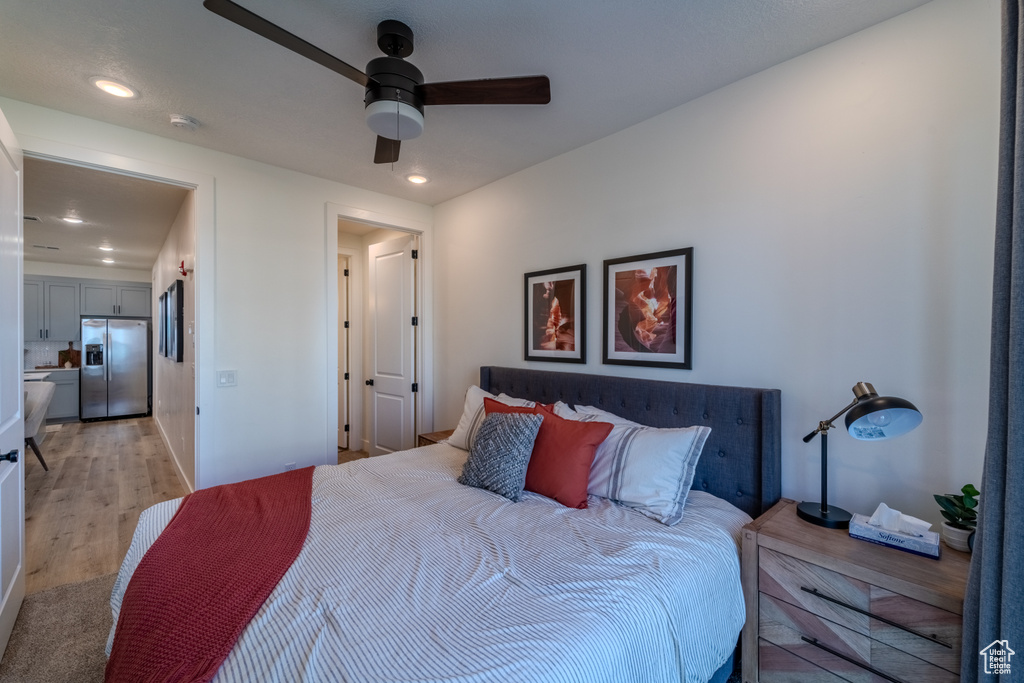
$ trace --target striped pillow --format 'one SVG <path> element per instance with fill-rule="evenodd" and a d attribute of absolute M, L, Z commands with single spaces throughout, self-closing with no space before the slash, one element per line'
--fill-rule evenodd
<path fill-rule="evenodd" d="M 575 414 L 562 413 L 565 418 L 588 422 L 610 422 L 613 426 L 611 433 L 597 448 L 588 483 L 588 493 L 605 498 L 638 511 L 669 526 L 680 522 L 701 451 L 711 430 L 705 426 L 678 428 L 656 428 L 644 426 L 599 409 L 577 405 Z"/>
<path fill-rule="evenodd" d="M 485 417 L 483 400 L 485 397 L 497 400 L 507 405 L 533 407 L 535 403 L 527 400 L 510 397 L 504 394 L 496 396 L 474 385 L 467 390 L 464 405 L 463 413 L 457 426 L 448 441 L 450 445 L 466 450 L 471 450 L 481 423 Z"/>

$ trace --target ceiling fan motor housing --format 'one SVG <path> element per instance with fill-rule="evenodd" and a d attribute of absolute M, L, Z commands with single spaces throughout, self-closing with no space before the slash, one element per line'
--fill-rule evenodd
<path fill-rule="evenodd" d="M 393 140 L 408 140 L 419 136 L 423 129 L 423 102 L 416 92 L 416 88 L 423 83 L 422 71 L 403 59 L 413 52 L 413 35 L 411 29 L 400 21 L 388 20 L 378 24 L 378 46 L 387 56 L 375 58 L 368 63 L 365 71 L 372 81 L 366 89 L 364 101 L 367 125 L 378 135 Z"/>
<path fill-rule="evenodd" d="M 414 90 L 423 80 L 422 74 L 415 66 L 397 57 L 380 57 L 370 60 L 365 71 L 372 80 L 366 91 L 364 100 L 367 124 L 378 135 L 395 140 L 413 139 L 421 134 L 423 129 L 423 103 Z"/>

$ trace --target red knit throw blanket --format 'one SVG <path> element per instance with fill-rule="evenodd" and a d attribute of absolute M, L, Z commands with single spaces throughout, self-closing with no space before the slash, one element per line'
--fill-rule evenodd
<path fill-rule="evenodd" d="M 201 490 L 186 496 L 168 525 L 144 556 L 129 583 L 123 599 L 106 674 L 106 682 L 210 682 L 242 632 L 297 557 L 306 538 L 310 522 L 313 467 L 248 481 Z"/>

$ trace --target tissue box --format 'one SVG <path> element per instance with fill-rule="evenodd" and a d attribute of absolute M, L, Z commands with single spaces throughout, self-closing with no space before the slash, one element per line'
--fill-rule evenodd
<path fill-rule="evenodd" d="M 854 514 L 849 525 L 849 535 L 854 538 L 894 548 L 938 560 L 940 554 L 939 543 L 939 534 L 931 531 L 924 532 L 922 536 L 913 536 L 873 526 L 868 523 L 869 517 L 861 514 Z"/>

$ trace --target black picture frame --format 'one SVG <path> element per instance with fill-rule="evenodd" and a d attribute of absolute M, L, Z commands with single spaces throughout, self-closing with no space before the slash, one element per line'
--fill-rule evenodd
<path fill-rule="evenodd" d="M 693 247 L 604 260 L 603 343 L 603 364 L 686 369 L 692 369 L 692 307 Z"/>
<path fill-rule="evenodd" d="M 183 280 L 177 279 L 167 289 L 167 335 L 167 357 L 177 362 L 183 362 L 184 341 L 183 310 L 184 299 L 183 292 Z"/>
<path fill-rule="evenodd" d="M 158 308 L 159 312 L 158 325 L 158 352 L 160 356 L 167 357 L 167 292 L 162 292 L 159 297 L 159 304 Z"/>
<path fill-rule="evenodd" d="M 524 360 L 531 361 L 573 363 L 586 364 L 586 264 L 577 265 L 524 273 Z"/>

